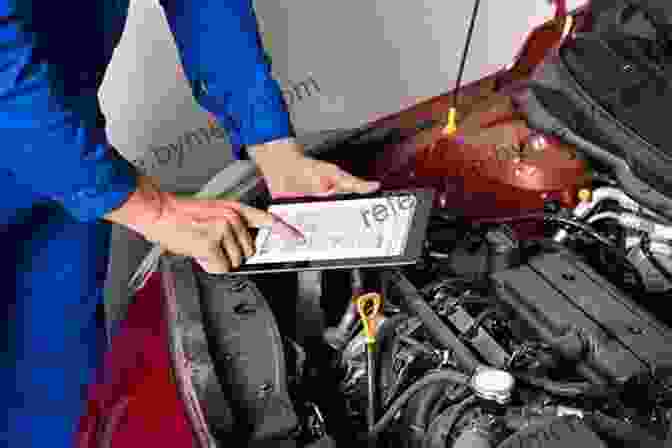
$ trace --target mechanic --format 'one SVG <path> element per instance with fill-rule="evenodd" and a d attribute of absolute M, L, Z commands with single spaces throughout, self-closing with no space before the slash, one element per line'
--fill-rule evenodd
<path fill-rule="evenodd" d="M 160 190 L 152 179 L 142 175 L 109 144 L 97 94 L 106 69 L 123 32 L 130 0 L 80 0 L 66 3 L 50 0 L 0 0 L 0 125 L 2 140 L 0 167 L 0 245 L 3 249 L 2 273 L 4 326 L 0 395 L 7 411 L 2 447 L 71 447 L 79 419 L 84 411 L 85 392 L 105 347 L 104 331 L 97 312 L 103 299 L 103 284 L 107 268 L 111 223 L 123 225 L 178 254 L 194 257 L 207 272 L 222 273 L 241 264 L 241 257 L 252 255 L 253 247 L 247 228 L 278 222 L 265 212 L 232 201 L 181 199 Z M 352 176 L 332 164 L 307 158 L 295 140 L 287 108 L 262 48 L 251 0 L 161 0 L 197 103 L 215 115 L 230 137 L 236 158 L 245 158 L 247 150 L 263 175 L 272 194 L 317 194 L 333 192 L 367 193 L 380 186 Z"/>

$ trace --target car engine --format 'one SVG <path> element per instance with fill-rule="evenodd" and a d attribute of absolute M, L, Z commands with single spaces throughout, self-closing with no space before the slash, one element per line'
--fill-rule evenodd
<path fill-rule="evenodd" d="M 437 207 L 431 219 L 422 263 L 398 269 L 361 269 L 348 273 L 351 285 L 346 289 L 352 298 L 374 291 L 382 297 L 382 311 L 375 320 L 375 354 L 367 359 L 367 341 L 354 303 L 331 296 L 328 287 L 321 302 L 347 309 L 327 315 L 325 338 L 332 351 L 330 370 L 337 373 L 339 403 L 312 400 L 308 425 L 317 434 L 325 430 L 355 446 L 436 448 L 554 446 L 575 442 L 581 446 L 662 446 L 670 437 L 672 422 L 672 316 L 666 311 L 672 295 L 672 222 L 639 205 L 605 178 L 591 191 L 580 191 L 581 200 L 575 209 L 564 209 L 550 202 L 542 213 L 468 221 Z M 324 272 L 327 285 L 330 277 L 343 274 Z M 530 225 L 538 231 L 530 238 Z M 318 380 L 315 387 L 327 387 Z"/>

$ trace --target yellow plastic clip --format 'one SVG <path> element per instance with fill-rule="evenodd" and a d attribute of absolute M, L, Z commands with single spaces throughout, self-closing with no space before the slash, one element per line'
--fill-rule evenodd
<path fill-rule="evenodd" d="M 561 37 L 562 41 L 563 40 L 567 37 L 572 30 L 574 25 L 573 17 L 571 15 L 567 15 L 566 19 L 565 20 Z"/>
<path fill-rule="evenodd" d="M 381 312 L 382 299 L 380 295 L 376 293 L 369 293 L 358 297 L 356 302 L 359 314 L 364 328 L 364 332 L 368 343 L 371 344 L 375 343 L 376 319 L 377 315 Z"/>
<path fill-rule="evenodd" d="M 457 112 L 455 107 L 451 107 L 449 111 L 448 124 L 443 128 L 442 133 L 445 135 L 450 135 L 454 134 L 457 130 L 456 117 L 457 119 Z"/>
<path fill-rule="evenodd" d="M 588 189 L 580 189 L 578 193 L 578 199 L 582 202 L 589 202 L 592 198 L 592 192 Z"/>

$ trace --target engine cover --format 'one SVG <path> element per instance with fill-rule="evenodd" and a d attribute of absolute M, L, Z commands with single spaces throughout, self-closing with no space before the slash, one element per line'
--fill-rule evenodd
<path fill-rule="evenodd" d="M 498 297 L 516 310 L 527 324 L 539 332 L 543 339 L 559 339 L 573 331 L 586 344 L 582 360 L 598 372 L 614 381 L 621 382 L 636 374 L 649 373 L 660 367 L 672 365 L 672 331 L 571 253 L 559 252 L 539 255 L 520 267 L 492 274 Z"/>

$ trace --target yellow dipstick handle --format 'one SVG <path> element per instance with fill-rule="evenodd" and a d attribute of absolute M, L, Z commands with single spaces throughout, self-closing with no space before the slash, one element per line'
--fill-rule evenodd
<path fill-rule="evenodd" d="M 457 112 L 455 107 L 451 107 L 449 111 L 448 123 L 447 124 L 443 129 L 442 133 L 445 135 L 450 135 L 454 134 L 457 130 L 456 117 Z"/>
<path fill-rule="evenodd" d="M 376 293 L 369 293 L 358 297 L 356 301 L 359 314 L 363 325 L 367 343 L 371 344 L 375 343 L 375 326 L 376 324 L 375 319 L 381 310 L 382 299 L 380 295 Z"/>

